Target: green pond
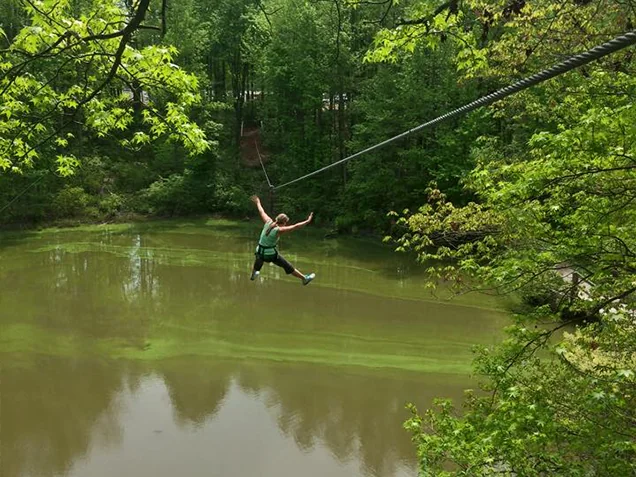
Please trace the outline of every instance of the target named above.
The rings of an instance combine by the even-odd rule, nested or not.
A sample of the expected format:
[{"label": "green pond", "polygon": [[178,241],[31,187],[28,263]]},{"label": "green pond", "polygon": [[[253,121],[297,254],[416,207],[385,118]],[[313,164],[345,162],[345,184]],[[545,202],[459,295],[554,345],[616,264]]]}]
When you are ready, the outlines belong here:
[{"label": "green pond", "polygon": [[417,469],[415,450],[401,424],[409,416],[404,405],[410,401],[425,409],[436,396],[461,399],[463,389],[476,386],[471,374],[472,345],[497,342],[507,321],[503,305],[486,296],[471,294],[448,300],[443,290],[433,295],[425,286],[425,270],[405,254],[397,254],[377,239],[329,238],[311,226],[281,239],[281,253],[304,273],[315,272],[318,278],[306,287],[273,265],[266,264],[258,281],[249,280],[255,242],[261,227],[259,223],[201,220],[87,227],[0,235],[0,476],[146,477],[203,476],[413,476]]}]

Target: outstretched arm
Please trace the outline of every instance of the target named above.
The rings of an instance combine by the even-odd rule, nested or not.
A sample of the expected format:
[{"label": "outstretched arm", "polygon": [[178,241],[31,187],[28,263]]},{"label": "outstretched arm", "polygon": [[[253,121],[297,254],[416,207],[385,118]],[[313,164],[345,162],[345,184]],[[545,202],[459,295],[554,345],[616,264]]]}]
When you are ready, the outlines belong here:
[{"label": "outstretched arm", "polygon": [[311,212],[307,219],[304,221],[288,226],[279,227],[278,230],[279,230],[279,234],[289,232],[300,228],[308,224],[312,221],[313,217],[313,212]]},{"label": "outstretched arm", "polygon": [[258,196],[255,195],[251,197],[251,199],[256,205],[258,209],[260,216],[264,223],[266,223],[273,220],[267,215],[267,214],[264,210],[261,204],[260,200]]}]

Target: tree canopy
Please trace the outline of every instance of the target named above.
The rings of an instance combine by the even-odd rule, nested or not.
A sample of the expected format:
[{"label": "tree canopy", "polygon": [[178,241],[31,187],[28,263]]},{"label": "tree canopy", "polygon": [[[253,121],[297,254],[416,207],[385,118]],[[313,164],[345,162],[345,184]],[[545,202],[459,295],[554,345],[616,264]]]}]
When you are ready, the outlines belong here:
[{"label": "tree canopy", "polygon": [[[155,28],[143,24],[151,0],[143,0],[130,9],[115,1],[93,1],[79,2],[42,0],[23,3],[27,23],[11,40],[3,54],[0,85],[2,98],[0,112],[2,137],[0,144],[0,167],[18,172],[33,164],[47,149],[50,142],[55,144],[57,171],[63,175],[71,174],[79,162],[73,154],[65,154],[64,149],[79,132],[99,137],[114,136],[120,131],[135,130],[131,138],[117,138],[126,145],[142,144],[163,135],[182,142],[192,153],[200,153],[209,147],[202,129],[188,117],[187,110],[200,100],[197,78],[187,73],[172,61],[177,49],[172,47],[154,45],[136,46],[135,33],[141,29]],[[0,34],[10,39],[1,29]]]},{"label": "tree canopy", "polygon": [[[430,186],[427,203],[413,213],[399,214],[405,231],[398,239],[400,249],[414,249],[422,262],[432,263],[431,270],[438,278],[455,281],[461,287],[479,286],[501,294],[519,294],[528,306],[509,331],[510,337],[499,349],[482,349],[475,368],[485,379],[486,397],[469,396],[464,416],[459,419],[448,402],[440,402],[440,411],[419,415],[416,409],[407,425],[419,445],[422,475],[631,475],[635,469],[634,401],[636,356],[633,301],[636,284],[634,226],[636,222],[635,183],[633,52],[625,51],[510,98],[490,109],[492,120],[508,119],[495,134],[483,134],[470,150],[475,166],[461,181],[475,197],[465,206],[452,202],[439,186]],[[480,54],[471,59],[460,53],[465,79],[479,71],[492,78],[513,78],[565,53],[631,29],[631,6],[614,2],[466,2],[471,11],[449,11],[443,22],[436,25],[439,34],[448,33],[469,49],[481,44]],[[374,56],[391,59],[397,47],[375,49]],[[397,45],[405,32],[395,30],[381,34]],[[427,38],[433,16],[415,27]],[[450,472],[449,462],[459,470]]]}]

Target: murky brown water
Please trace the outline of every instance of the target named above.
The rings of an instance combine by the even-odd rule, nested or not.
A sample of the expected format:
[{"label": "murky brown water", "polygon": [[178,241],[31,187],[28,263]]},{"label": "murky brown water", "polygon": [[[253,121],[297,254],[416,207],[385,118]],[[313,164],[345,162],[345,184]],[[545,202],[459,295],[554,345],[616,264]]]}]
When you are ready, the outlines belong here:
[{"label": "murky brown water", "polygon": [[401,423],[409,416],[403,405],[410,401],[426,408],[436,396],[460,397],[463,388],[474,385],[469,378],[472,344],[495,342],[506,316],[484,297],[467,297],[458,302],[436,302],[423,288],[423,273],[407,259],[369,240],[324,240],[313,230],[285,239],[282,252],[303,271],[315,271],[319,278],[307,288],[268,265],[257,283],[249,281],[253,244],[259,225],[212,221],[189,224],[170,222],[133,227],[118,227],[0,236],[0,476],[154,476],[394,476],[416,474],[415,452]]}]

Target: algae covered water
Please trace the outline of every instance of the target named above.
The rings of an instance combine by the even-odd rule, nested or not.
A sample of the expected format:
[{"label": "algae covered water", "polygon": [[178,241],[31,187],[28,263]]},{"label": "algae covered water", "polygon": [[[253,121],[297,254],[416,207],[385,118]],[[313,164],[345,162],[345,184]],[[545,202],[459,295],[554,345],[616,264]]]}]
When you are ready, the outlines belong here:
[{"label": "algae covered water", "polygon": [[416,470],[415,451],[401,423],[409,416],[404,407],[408,401],[426,408],[436,396],[460,398],[463,388],[475,385],[469,378],[472,344],[497,342],[506,319],[496,302],[479,295],[448,301],[434,297],[424,288],[425,272],[408,258],[371,239],[324,239],[319,231],[308,229],[281,239],[281,251],[300,271],[317,273],[317,279],[305,287],[276,267],[267,264],[257,282],[248,280],[260,224],[215,220],[94,227],[0,236],[0,474],[4,477],[41,476],[314,476],[412,476]]}]

